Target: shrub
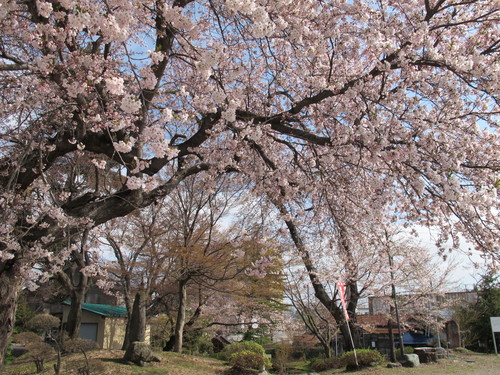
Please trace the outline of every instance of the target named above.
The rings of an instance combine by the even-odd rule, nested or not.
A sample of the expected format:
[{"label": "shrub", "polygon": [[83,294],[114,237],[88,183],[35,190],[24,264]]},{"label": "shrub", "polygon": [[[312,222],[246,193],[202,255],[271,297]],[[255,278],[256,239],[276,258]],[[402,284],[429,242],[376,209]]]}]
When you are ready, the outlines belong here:
[{"label": "shrub", "polygon": [[[383,357],[380,352],[376,350],[366,349],[360,349],[356,350],[357,360],[360,367],[367,367],[371,366],[375,363],[379,363],[383,361]],[[354,353],[355,352],[351,351],[343,354],[340,358],[340,363],[344,366],[352,368],[356,367],[356,363]]]},{"label": "shrub", "polygon": [[[24,358],[30,358],[35,362],[37,373],[44,372],[44,364],[46,360],[51,359],[55,352],[54,348],[50,345],[42,341],[41,337],[35,333],[27,331],[19,334],[14,337],[15,342],[22,344],[29,352],[22,356]],[[27,322],[25,326],[33,331],[44,334],[46,340],[51,339],[52,343],[56,343],[58,348],[57,357],[57,363],[54,365],[55,373],[59,375],[60,365],[60,356],[59,345],[49,332],[60,326],[60,319],[48,314],[37,314]]]},{"label": "shrub", "polygon": [[27,345],[31,343],[41,342],[42,338],[38,335],[33,332],[32,332],[26,331],[28,332],[24,332],[14,335],[13,340],[13,342],[19,344],[23,345]]},{"label": "shrub", "polygon": [[[24,332],[19,334],[15,336],[15,341],[24,345],[28,351],[28,352],[20,357],[19,356],[19,360],[30,359],[35,363],[37,373],[44,372],[44,365],[45,361],[54,359],[55,352],[53,348],[49,345],[42,342],[40,337],[35,334],[31,332]],[[25,341],[30,339],[30,336],[34,341]],[[31,333],[32,335],[26,335]]]},{"label": "shrub", "polygon": [[[414,351],[413,347],[409,346],[404,346],[404,354],[413,354],[414,352]],[[399,360],[403,359],[401,355],[400,348],[397,348],[396,351],[396,356],[398,360]]]},{"label": "shrub", "polygon": [[265,351],[263,347],[259,344],[251,341],[242,341],[225,346],[223,350],[217,356],[222,360],[228,361],[231,359],[231,355],[238,352],[245,351],[251,351],[261,355],[263,358],[265,355]]},{"label": "shrub", "polygon": [[6,365],[8,365],[12,363],[16,358],[12,353],[12,349],[10,345],[9,346],[5,354],[4,363]]},{"label": "shrub", "polygon": [[324,371],[332,369],[337,369],[342,367],[342,365],[339,359],[340,358],[333,357],[331,358],[321,358],[313,360],[313,361],[310,365],[310,369],[313,371],[317,372]]},{"label": "shrub", "polygon": [[184,342],[184,348],[191,354],[200,355],[198,354],[207,355],[213,355],[213,345],[210,336],[205,333],[201,332],[199,333],[193,333],[185,335]]},{"label": "shrub", "polygon": [[37,342],[35,343],[31,343],[27,345],[29,351],[26,355],[30,357],[35,363],[38,373],[43,372],[44,370],[44,364],[46,360],[51,360],[55,353],[54,349],[48,344],[41,342]]},{"label": "shrub", "polygon": [[85,352],[96,349],[97,343],[91,340],[87,339],[77,338],[73,339],[65,338],[62,347],[62,351],[65,353],[75,353],[84,351]]},{"label": "shrub", "polygon": [[252,341],[257,343],[261,345],[271,344],[273,342],[272,341],[269,337],[265,335],[266,329],[265,327],[258,327],[260,328],[256,329],[251,328],[246,331],[243,337],[244,342],[245,341]]},{"label": "shrub", "polygon": [[44,332],[48,330],[58,328],[60,325],[60,319],[52,315],[48,314],[37,314],[26,323],[26,327],[31,330]]},{"label": "shrub", "polygon": [[249,369],[260,370],[266,367],[269,367],[269,361],[263,354],[257,353],[253,351],[248,350],[244,350],[232,354],[230,358],[230,363],[233,368],[238,369]]},{"label": "shrub", "polygon": [[18,299],[17,307],[16,311],[14,333],[18,333],[25,330],[25,324],[34,317],[35,313],[29,306],[27,302],[26,303],[26,298],[25,293],[21,293]]}]

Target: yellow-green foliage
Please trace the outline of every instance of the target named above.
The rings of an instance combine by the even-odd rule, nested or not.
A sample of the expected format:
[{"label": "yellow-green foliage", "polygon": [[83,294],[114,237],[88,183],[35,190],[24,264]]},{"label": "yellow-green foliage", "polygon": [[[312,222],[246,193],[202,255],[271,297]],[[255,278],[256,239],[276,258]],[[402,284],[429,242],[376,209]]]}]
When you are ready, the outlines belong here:
[{"label": "yellow-green foliage", "polygon": [[320,371],[324,371],[332,369],[337,369],[342,367],[342,365],[339,358],[335,357],[331,358],[326,358],[316,359],[311,363],[310,368],[312,370],[316,372]]},{"label": "yellow-green foliage", "polygon": [[[356,350],[356,354],[358,363],[360,367],[367,367],[373,364],[381,363],[383,360],[383,356],[377,350],[365,349]],[[344,353],[340,358],[340,361],[343,366],[355,366],[356,364],[354,353],[353,351]]]},{"label": "yellow-green foliage", "polygon": [[261,355],[264,357],[265,351],[263,347],[259,344],[255,342],[251,341],[242,341],[225,346],[223,350],[219,353],[218,357],[223,360],[228,361],[231,359],[231,355],[238,352],[245,351],[251,351]]},{"label": "yellow-green foliage", "polygon": [[250,369],[260,370],[266,367],[270,367],[270,362],[268,358],[261,354],[253,351],[246,350],[238,352],[232,354],[230,359],[230,363],[233,368]]}]

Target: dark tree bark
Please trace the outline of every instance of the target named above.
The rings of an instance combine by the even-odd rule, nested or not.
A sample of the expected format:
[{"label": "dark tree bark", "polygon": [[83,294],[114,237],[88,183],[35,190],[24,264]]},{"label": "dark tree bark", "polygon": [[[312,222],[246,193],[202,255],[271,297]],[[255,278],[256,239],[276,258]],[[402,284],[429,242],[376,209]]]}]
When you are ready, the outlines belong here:
[{"label": "dark tree bark", "polygon": [[144,292],[137,292],[135,296],[130,322],[128,340],[129,344],[135,341],[139,341],[141,342],[145,341],[146,321],[146,296]]},{"label": "dark tree bark", "polygon": [[11,266],[0,263],[0,266],[4,269],[0,273],[0,296],[3,296],[0,299],[0,320],[3,324],[0,324],[0,373],[2,373],[4,361],[4,355],[10,343],[10,338],[15,322],[15,317],[18,297],[23,285],[23,279],[21,276],[20,270],[15,266],[20,263],[15,263]]},{"label": "dark tree bark", "polygon": [[[195,311],[191,317],[188,322],[185,323],[183,333],[185,333],[189,327],[191,330],[193,326],[201,315],[202,308],[205,302],[200,297],[200,301]],[[163,349],[163,351],[173,351],[176,340],[175,330],[174,329],[174,334],[170,335],[170,336]]]},{"label": "dark tree bark", "polygon": [[188,279],[181,279],[179,282],[179,306],[176,323],[175,332],[175,341],[173,351],[178,353],[182,353],[183,338],[186,315],[187,293],[187,287]]},{"label": "dark tree bark", "polygon": [[89,229],[83,232],[79,251],[73,251],[71,257],[69,267],[64,271],[59,272],[58,279],[65,289],[70,295],[71,304],[67,320],[66,330],[70,338],[74,339],[79,337],[82,313],[82,306],[84,302],[85,296],[90,286],[90,282],[89,277],[82,272],[83,268],[90,264],[87,251],[87,242],[89,233]]},{"label": "dark tree bark", "polygon": [[80,328],[82,315],[82,307],[84,299],[84,294],[80,293],[72,293],[71,298],[71,304],[70,309],[68,314],[68,318],[66,326],[66,330],[70,338],[74,339],[79,337]]},{"label": "dark tree bark", "polygon": [[[349,300],[347,308],[350,319],[347,323],[345,319],[343,309],[336,304],[334,299],[329,296],[324,285],[317,275],[319,274],[312,260],[310,255],[305,246],[294,222],[290,220],[286,220],[285,222],[290,233],[292,239],[300,255],[308,273],[311,284],[315,292],[315,296],[327,309],[331,314],[339,326],[343,337],[344,344],[344,348],[350,351],[359,345],[359,335],[355,325],[356,321],[356,316],[355,312],[359,296],[356,282],[349,280],[346,284],[348,292],[348,298]],[[282,205],[277,205],[283,215],[289,214]],[[352,342],[349,333],[349,327],[353,338]]]},{"label": "dark tree bark", "polygon": [[127,319],[126,330],[124,340],[122,347],[122,350],[126,350],[128,347],[131,341],[129,340],[130,336],[130,328],[132,321],[132,317],[133,305],[131,299],[131,289],[130,274],[126,273],[124,277],[124,298],[127,311]]},{"label": "dark tree bark", "polygon": [[131,308],[130,310],[127,305],[127,319],[125,335],[124,340],[122,346],[122,350],[126,350],[130,343],[129,339],[130,335],[130,326],[132,318]]}]

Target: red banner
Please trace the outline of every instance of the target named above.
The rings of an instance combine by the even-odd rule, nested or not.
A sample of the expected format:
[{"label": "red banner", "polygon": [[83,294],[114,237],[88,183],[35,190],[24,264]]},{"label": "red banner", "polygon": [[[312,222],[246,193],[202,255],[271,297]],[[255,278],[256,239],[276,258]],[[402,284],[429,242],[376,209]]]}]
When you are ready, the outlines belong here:
[{"label": "red banner", "polygon": [[347,305],[345,295],[345,286],[344,282],[340,281],[338,281],[337,284],[338,289],[345,316],[347,322],[348,321],[350,320],[349,314],[348,316]]}]

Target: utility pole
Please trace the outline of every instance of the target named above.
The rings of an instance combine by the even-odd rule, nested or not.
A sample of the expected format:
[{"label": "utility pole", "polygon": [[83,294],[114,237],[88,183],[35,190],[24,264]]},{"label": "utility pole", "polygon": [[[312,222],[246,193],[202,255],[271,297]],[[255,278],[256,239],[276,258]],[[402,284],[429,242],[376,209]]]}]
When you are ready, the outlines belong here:
[{"label": "utility pole", "polygon": [[387,243],[386,244],[386,248],[389,261],[391,279],[392,299],[393,299],[396,316],[396,320],[398,328],[399,337],[400,345],[400,349],[401,359],[404,355],[404,345],[402,333],[401,328],[400,318],[397,299],[396,289],[394,281],[393,259],[391,253],[391,247],[389,246],[390,240],[389,234],[385,229],[385,235]]},{"label": "utility pole", "polygon": [[397,300],[396,289],[394,282],[393,262],[392,257],[389,251],[388,250],[391,279],[392,294],[392,298],[394,302],[394,305],[396,314],[396,318],[398,329],[400,344],[400,350],[401,358],[403,358],[404,354],[404,347],[403,338],[401,330],[400,317],[399,313]]}]

